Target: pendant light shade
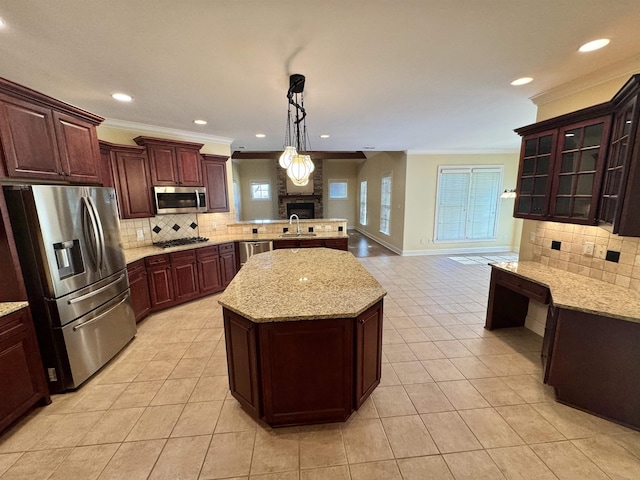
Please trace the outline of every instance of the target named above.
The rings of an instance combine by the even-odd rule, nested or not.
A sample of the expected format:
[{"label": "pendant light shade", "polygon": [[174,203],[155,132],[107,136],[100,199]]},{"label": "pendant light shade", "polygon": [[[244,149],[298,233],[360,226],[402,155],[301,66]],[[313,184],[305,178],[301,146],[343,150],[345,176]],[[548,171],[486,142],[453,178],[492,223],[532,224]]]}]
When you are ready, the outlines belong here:
[{"label": "pendant light shade", "polygon": [[282,168],[287,169],[290,165],[292,161],[294,156],[299,155],[295,147],[291,146],[286,146],[284,151],[279,159],[279,164]]},{"label": "pendant light shade", "polygon": [[279,165],[286,170],[288,176],[296,186],[304,186],[308,184],[309,180],[309,175],[314,171],[315,167],[310,156],[302,153],[308,151],[308,136],[306,128],[306,111],[304,107],[304,98],[303,94],[305,81],[305,76],[298,74],[294,74],[290,76],[290,85],[287,93],[288,103],[288,108],[286,129],[285,136],[285,147],[283,152],[279,159]]}]

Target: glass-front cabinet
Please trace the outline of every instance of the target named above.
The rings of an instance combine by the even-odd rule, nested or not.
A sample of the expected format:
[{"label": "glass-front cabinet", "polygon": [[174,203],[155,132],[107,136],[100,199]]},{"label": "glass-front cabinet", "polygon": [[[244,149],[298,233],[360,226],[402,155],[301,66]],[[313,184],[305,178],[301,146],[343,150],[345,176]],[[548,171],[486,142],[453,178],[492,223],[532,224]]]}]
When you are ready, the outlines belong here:
[{"label": "glass-front cabinet", "polygon": [[559,128],[555,168],[549,216],[558,221],[568,221],[581,224],[594,224],[598,200],[598,191],[601,184],[611,117],[607,116],[574,125]]},{"label": "glass-front cabinet", "polygon": [[515,208],[515,216],[527,218],[541,218],[547,215],[548,209],[548,201],[551,183],[550,179],[552,154],[556,141],[556,131],[551,131],[524,137],[520,163],[520,169],[517,189],[518,195]]}]

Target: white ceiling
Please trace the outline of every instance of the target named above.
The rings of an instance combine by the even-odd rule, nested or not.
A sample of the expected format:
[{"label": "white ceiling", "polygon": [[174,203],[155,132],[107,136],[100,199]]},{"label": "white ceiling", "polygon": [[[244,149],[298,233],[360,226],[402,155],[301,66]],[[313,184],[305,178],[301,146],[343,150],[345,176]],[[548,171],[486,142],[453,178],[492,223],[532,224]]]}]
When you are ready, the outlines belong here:
[{"label": "white ceiling", "polygon": [[[380,150],[449,151],[517,151],[520,138],[511,130],[535,121],[535,106],[528,98],[640,53],[640,0],[631,0],[198,0],[0,0],[0,16],[8,25],[0,31],[0,75],[115,121],[122,120],[234,139],[231,150],[280,150],[283,145],[289,73],[306,75],[305,102],[311,146],[313,150],[360,150],[368,146]],[[610,47],[586,55],[576,52],[580,44],[599,37],[611,37]],[[109,98],[117,90],[132,94],[135,102],[124,105]],[[511,87],[510,81],[521,76],[533,76],[534,82],[524,87]],[[192,124],[195,118],[207,119],[206,127]],[[254,138],[258,132],[268,135],[263,139]],[[325,133],[332,135],[328,140],[318,138]]]}]

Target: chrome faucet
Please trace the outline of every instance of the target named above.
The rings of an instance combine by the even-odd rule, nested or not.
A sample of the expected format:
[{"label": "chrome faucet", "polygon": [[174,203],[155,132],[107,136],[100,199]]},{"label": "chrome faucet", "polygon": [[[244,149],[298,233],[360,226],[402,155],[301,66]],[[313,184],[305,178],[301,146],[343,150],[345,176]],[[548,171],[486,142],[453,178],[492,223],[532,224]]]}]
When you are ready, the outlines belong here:
[{"label": "chrome faucet", "polygon": [[289,223],[291,226],[293,218],[294,216],[296,219],[297,224],[297,228],[296,232],[297,234],[301,234],[301,230],[299,222],[299,218],[297,214],[293,214],[290,216]]}]

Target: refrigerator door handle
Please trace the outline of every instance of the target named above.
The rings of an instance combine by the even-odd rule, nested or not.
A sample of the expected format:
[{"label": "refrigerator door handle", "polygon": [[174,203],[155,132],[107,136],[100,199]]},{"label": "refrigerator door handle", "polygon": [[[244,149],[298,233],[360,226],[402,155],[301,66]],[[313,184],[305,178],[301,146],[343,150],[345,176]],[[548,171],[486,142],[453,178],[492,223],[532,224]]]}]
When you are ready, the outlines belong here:
[{"label": "refrigerator door handle", "polygon": [[116,305],[110,308],[106,311],[95,317],[89,320],[77,325],[72,328],[73,331],[76,331],[84,327],[94,323],[102,318],[118,307],[126,301],[130,297],[128,292]]},{"label": "refrigerator door handle", "polygon": [[91,207],[96,223],[97,230],[99,237],[98,239],[100,255],[99,269],[104,269],[105,267],[104,263],[106,254],[105,247],[105,240],[101,217],[93,199],[91,196],[86,197],[88,202]]},{"label": "refrigerator door handle", "polygon": [[85,300],[93,296],[97,295],[110,288],[115,284],[123,279],[126,275],[122,274],[117,279],[110,283],[98,289],[84,295],[68,300],[67,303],[71,305]]},{"label": "refrigerator door handle", "polygon": [[[99,243],[98,230],[95,216],[86,196],[81,197],[84,210],[83,216],[84,214],[83,224],[86,243],[88,244],[93,263],[94,262],[96,270],[100,271],[102,260],[101,256],[102,252]],[[89,234],[88,229],[88,225],[86,219],[88,216],[93,235]]]}]

